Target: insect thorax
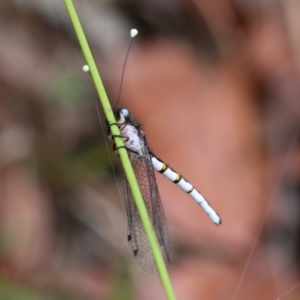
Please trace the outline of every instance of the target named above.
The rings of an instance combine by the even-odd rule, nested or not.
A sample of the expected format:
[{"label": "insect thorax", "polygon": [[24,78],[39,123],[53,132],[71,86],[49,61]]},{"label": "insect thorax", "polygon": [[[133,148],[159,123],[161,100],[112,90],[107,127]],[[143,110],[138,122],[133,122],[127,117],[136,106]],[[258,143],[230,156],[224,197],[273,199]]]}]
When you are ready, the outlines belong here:
[{"label": "insect thorax", "polygon": [[137,159],[141,157],[143,153],[143,146],[142,141],[138,135],[138,131],[133,125],[129,124],[124,125],[120,126],[120,131],[123,138],[124,143],[128,151],[129,155],[131,159]]}]

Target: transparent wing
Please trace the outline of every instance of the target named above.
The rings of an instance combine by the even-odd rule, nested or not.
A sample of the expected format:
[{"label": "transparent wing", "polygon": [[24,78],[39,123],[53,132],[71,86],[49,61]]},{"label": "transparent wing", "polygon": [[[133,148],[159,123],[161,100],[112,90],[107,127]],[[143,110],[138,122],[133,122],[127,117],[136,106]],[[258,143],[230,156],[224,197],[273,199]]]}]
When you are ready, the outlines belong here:
[{"label": "transparent wing", "polygon": [[[170,260],[171,246],[169,236],[167,223],[157,186],[153,168],[150,157],[147,145],[145,140],[144,153],[141,158],[132,161],[132,165],[148,211],[159,244],[163,255],[164,259],[168,261]],[[124,177],[125,196],[126,204],[126,208],[128,219],[128,241],[137,260],[143,269],[149,272],[155,272],[156,268],[148,241],[144,231],[142,223],[134,201],[132,195],[131,191],[126,178]]]}]

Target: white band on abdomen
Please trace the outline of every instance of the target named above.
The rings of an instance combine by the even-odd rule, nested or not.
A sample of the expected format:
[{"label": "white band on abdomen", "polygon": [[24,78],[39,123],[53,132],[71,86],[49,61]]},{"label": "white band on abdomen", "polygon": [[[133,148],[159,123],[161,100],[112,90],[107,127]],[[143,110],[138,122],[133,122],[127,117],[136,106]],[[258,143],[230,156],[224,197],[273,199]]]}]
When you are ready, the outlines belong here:
[{"label": "white band on abdomen", "polygon": [[214,210],[208,203],[205,199],[193,186],[177,173],[170,168],[165,164],[156,158],[157,157],[152,156],[151,158],[154,169],[162,174],[177,185],[184,191],[190,195],[202,208],[208,215],[214,223],[218,225],[222,223],[220,218]]}]

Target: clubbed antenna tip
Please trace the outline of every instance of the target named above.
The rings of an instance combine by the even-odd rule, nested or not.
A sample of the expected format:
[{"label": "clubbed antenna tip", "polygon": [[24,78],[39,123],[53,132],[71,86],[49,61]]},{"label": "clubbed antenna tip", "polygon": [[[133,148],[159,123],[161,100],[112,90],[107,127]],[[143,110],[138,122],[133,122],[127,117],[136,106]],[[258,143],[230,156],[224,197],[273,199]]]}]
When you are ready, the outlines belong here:
[{"label": "clubbed antenna tip", "polygon": [[138,30],[136,29],[131,29],[130,32],[131,37],[133,38],[138,34]]},{"label": "clubbed antenna tip", "polygon": [[122,88],[124,75],[125,71],[125,69],[128,57],[133,41],[135,36],[138,34],[138,30],[136,29],[131,29],[130,32],[131,40],[128,49],[125,59],[125,61],[123,67],[121,81],[119,92],[119,93],[115,107],[116,108],[118,107],[120,100]]},{"label": "clubbed antenna tip", "polygon": [[84,65],[82,68],[83,72],[89,72],[89,66],[88,65]]}]

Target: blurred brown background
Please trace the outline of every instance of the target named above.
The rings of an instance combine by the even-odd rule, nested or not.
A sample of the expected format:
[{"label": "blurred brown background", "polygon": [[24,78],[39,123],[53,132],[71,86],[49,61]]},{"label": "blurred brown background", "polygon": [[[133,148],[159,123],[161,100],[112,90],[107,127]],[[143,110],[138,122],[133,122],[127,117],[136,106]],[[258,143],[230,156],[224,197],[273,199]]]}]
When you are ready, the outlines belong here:
[{"label": "blurred brown background", "polygon": [[[190,198],[158,173],[157,179],[171,234],[173,254],[169,270],[178,300],[250,300],[255,299],[276,300],[300,300],[300,221],[300,99],[299,71],[300,65],[299,22],[300,2],[289,0],[186,0],[151,1],[143,0],[90,1],[73,0],[89,41],[112,104],[116,102],[125,55],[130,41],[129,30],[134,27],[140,31],[134,43],[128,61],[123,87],[121,105],[129,108],[143,127],[153,151],[195,185],[206,197],[222,218],[223,224],[217,228]],[[63,3],[59,0],[1,0],[0,5],[0,166],[0,300],[101,299],[109,300],[146,299],[165,299],[158,276],[144,273],[134,260],[126,241],[126,219],[122,193],[121,167],[118,158],[111,150],[112,144],[106,137],[105,121],[91,79],[80,70],[85,62]]]}]

